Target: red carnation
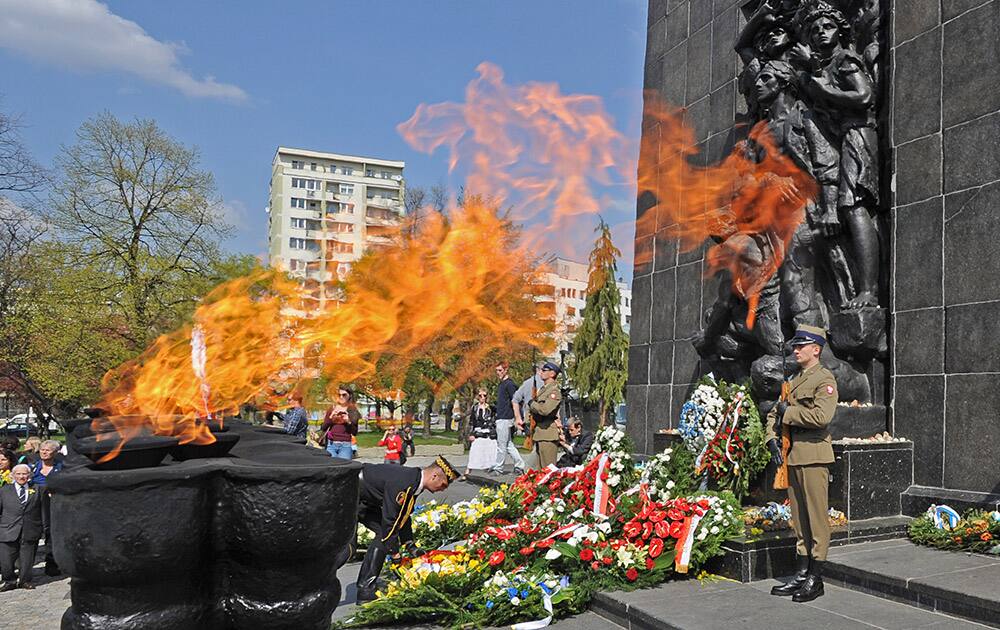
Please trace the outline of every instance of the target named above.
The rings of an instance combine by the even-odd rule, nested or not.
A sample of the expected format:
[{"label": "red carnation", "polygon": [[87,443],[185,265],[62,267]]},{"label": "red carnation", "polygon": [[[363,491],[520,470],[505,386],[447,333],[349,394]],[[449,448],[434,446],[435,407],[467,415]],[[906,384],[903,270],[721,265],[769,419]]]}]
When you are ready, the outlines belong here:
[{"label": "red carnation", "polygon": [[601,568],[601,564],[596,561],[592,561],[590,565],[592,570],[597,571]]},{"label": "red carnation", "polygon": [[580,559],[583,561],[588,562],[594,559],[594,554],[591,548],[585,548],[580,551]]},{"label": "red carnation", "polygon": [[638,571],[634,567],[629,569],[626,573],[626,578],[630,581],[635,581],[638,577]]},{"label": "red carnation", "polygon": [[496,566],[504,562],[505,559],[505,555],[503,551],[495,551],[490,554],[489,560],[488,562],[490,566]]},{"label": "red carnation", "polygon": [[655,567],[655,563],[652,558],[647,558],[646,561],[646,566],[647,570],[653,570]]},{"label": "red carnation", "polygon": [[649,544],[648,550],[650,558],[657,558],[662,552],[664,547],[664,543],[662,539],[658,538],[653,538]]},{"label": "red carnation", "polygon": [[610,556],[606,556],[601,559],[601,562],[605,565],[611,565],[614,559]]}]

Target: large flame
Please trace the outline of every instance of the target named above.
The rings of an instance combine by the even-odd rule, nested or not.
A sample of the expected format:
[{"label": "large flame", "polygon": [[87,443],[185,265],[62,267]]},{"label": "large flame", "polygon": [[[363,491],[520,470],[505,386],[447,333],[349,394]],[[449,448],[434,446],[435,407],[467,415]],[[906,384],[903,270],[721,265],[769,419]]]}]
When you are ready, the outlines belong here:
[{"label": "large flame", "polygon": [[[655,200],[638,221],[637,232],[652,234],[659,228],[666,228],[685,252],[700,247],[710,238],[716,242],[706,252],[706,276],[725,270],[731,275],[733,291],[749,302],[747,325],[752,327],[760,291],[779,268],[794,233],[803,220],[805,208],[819,192],[815,181],[779,149],[770,133],[766,122],[760,122],[750,132],[747,141],[739,143],[721,163],[696,166],[698,149],[694,131],[683,123],[684,111],[670,106],[655,94],[647,93],[645,119],[638,171],[638,196],[651,196]],[[652,251],[637,251],[635,265],[649,264]]]},{"label": "large flame", "polygon": [[[210,442],[215,438],[199,418],[232,410],[246,402],[278,407],[287,392],[321,376],[333,382],[371,382],[373,387],[397,391],[414,359],[426,360],[438,368],[451,388],[482,376],[483,361],[528,346],[547,346],[553,329],[551,305],[539,303],[531,294],[543,286],[535,280],[543,245],[562,244],[561,252],[583,259],[596,213],[609,211],[608,190],[655,194],[659,205],[640,219],[668,224],[685,247],[697,247],[707,238],[727,239],[708,253],[709,272],[726,268],[735,276],[734,289],[751,301],[774,271],[814,189],[812,181],[779,152],[762,128],[754,131],[757,157],[739,149],[717,166],[691,166],[694,135],[669,108],[648,98],[646,116],[660,131],[644,138],[641,150],[614,126],[599,97],[561,93],[556,84],[506,85],[498,67],[484,62],[466,91],[466,102],[423,105],[398,130],[413,147],[428,152],[447,146],[451,169],[465,172],[466,201],[446,215],[426,211],[418,228],[398,231],[392,243],[366,255],[331,294],[329,285],[301,285],[278,270],[263,270],[216,288],[198,306],[191,325],[159,338],[140,357],[106,374],[101,405],[111,413],[111,420],[125,438],[141,430],[181,437],[183,441]],[[759,265],[740,243],[763,236],[779,254]],[[506,215],[527,226],[522,237],[503,220]],[[322,308],[309,298],[322,293]]]},{"label": "large flame", "polygon": [[[156,340],[140,357],[105,375],[105,392],[100,403],[125,438],[141,431],[180,436],[183,442],[207,443],[214,439],[200,417],[230,411],[247,402],[278,406],[289,390],[321,375],[333,381],[354,382],[376,375],[399,384],[412,360],[424,359],[439,367],[452,388],[482,374],[484,361],[528,346],[545,347],[552,324],[549,308],[533,299],[535,257],[525,250],[493,205],[473,196],[447,218],[433,214],[416,233],[357,262],[341,287],[342,295],[320,310],[307,304],[307,290],[278,270],[266,270],[226,283],[209,294],[195,312],[194,323]],[[192,340],[203,343],[204,378],[192,366]],[[131,421],[137,416],[149,416],[147,424]]]}]

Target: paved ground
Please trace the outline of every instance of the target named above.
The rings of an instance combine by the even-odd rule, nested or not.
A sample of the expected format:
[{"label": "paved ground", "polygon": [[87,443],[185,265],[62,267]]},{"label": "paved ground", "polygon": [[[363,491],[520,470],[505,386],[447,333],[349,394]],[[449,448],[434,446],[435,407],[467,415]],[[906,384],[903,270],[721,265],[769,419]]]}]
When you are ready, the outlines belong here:
[{"label": "paved ground", "polygon": [[655,588],[626,593],[600,594],[596,603],[622,617],[626,607],[635,627],[666,628],[674,630],[716,630],[720,628],[780,628],[842,630],[901,630],[906,629],[947,630],[981,629],[985,626],[832,585],[826,583],[824,596],[808,603],[798,604],[785,597],[770,596],[769,590],[780,581],[768,580],[747,584],[726,580],[704,583],[691,580],[667,583]]}]

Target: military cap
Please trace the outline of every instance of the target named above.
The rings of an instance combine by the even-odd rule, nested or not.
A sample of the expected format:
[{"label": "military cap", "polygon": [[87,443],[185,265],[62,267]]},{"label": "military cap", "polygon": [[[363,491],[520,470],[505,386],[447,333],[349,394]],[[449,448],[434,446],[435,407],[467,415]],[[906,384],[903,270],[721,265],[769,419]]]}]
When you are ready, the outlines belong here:
[{"label": "military cap", "polygon": [[553,371],[557,374],[561,373],[561,368],[557,365],[551,362],[544,362],[541,367],[542,370],[549,370]]},{"label": "military cap", "polygon": [[446,460],[443,456],[438,455],[434,461],[435,465],[441,469],[445,475],[449,483],[454,481],[459,478],[459,474],[452,464]]},{"label": "military cap", "polygon": [[818,327],[806,325],[800,325],[797,329],[795,335],[789,340],[789,344],[793,346],[812,344],[814,343],[822,347],[826,344],[826,333],[824,329]]}]

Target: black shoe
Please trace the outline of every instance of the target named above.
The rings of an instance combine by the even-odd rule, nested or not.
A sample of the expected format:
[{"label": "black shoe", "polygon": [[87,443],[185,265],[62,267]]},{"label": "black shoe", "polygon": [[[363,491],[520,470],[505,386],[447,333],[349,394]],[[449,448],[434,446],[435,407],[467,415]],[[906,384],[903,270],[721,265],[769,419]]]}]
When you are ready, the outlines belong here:
[{"label": "black shoe", "polygon": [[0,592],[5,592],[15,590],[17,586],[16,582],[5,582],[0,585]]},{"label": "black shoe", "polygon": [[814,600],[824,594],[824,588],[822,578],[823,561],[813,560],[811,566],[809,575],[799,590],[795,592],[792,598],[794,602],[804,603]]},{"label": "black shoe", "polygon": [[372,587],[358,587],[356,594],[356,603],[361,604],[372,601],[376,599],[376,589],[373,585]]},{"label": "black shoe", "polygon": [[808,556],[797,556],[797,570],[790,580],[785,584],[773,587],[770,594],[777,596],[790,596],[797,592],[804,583],[809,574],[810,560]]},{"label": "black shoe", "polygon": [[35,588],[34,584],[30,582],[26,582],[26,583],[19,584],[19,588],[27,590],[32,590]]},{"label": "black shoe", "polygon": [[45,575],[52,577],[58,576],[61,572],[58,566],[55,562],[49,563],[48,562],[45,564],[44,571]]}]

